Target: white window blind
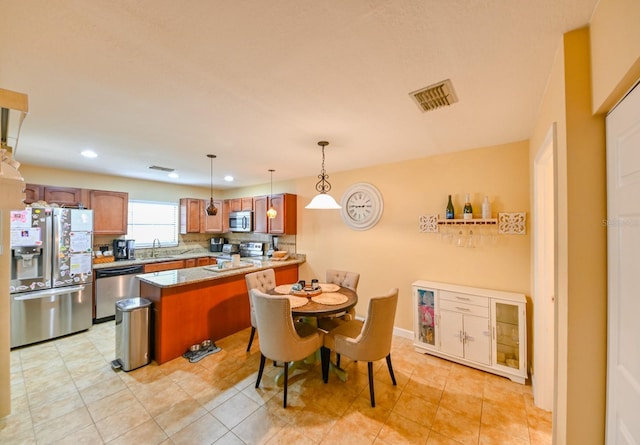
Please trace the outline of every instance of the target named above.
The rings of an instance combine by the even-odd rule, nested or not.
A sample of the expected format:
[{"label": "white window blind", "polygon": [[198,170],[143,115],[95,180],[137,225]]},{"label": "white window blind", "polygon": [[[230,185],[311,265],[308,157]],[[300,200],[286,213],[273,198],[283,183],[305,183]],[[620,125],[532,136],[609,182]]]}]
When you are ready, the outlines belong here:
[{"label": "white window blind", "polygon": [[174,247],[178,245],[178,216],[179,208],[177,203],[141,201],[134,201],[130,200],[128,206],[128,228],[127,239],[133,239],[136,243],[136,248],[152,247],[154,239],[158,239],[162,247]]}]

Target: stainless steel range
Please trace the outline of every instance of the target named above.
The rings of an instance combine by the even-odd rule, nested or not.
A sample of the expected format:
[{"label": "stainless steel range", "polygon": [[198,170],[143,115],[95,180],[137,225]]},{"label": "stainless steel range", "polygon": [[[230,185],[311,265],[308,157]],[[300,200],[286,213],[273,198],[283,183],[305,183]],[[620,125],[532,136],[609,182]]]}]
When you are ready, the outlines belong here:
[{"label": "stainless steel range", "polygon": [[216,257],[218,258],[223,259],[231,259],[233,254],[238,254],[242,257],[258,257],[264,255],[264,243],[258,242],[241,242],[239,245],[235,244],[224,244],[222,250],[223,254]]}]

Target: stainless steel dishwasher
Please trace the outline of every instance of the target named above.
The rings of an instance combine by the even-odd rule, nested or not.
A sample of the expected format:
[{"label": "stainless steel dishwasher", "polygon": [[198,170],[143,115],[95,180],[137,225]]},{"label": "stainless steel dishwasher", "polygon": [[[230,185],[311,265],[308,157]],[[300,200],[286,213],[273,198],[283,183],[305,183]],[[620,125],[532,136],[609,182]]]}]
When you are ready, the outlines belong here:
[{"label": "stainless steel dishwasher", "polygon": [[137,265],[98,269],[95,270],[96,276],[95,284],[96,300],[96,315],[93,323],[98,323],[115,319],[115,302],[121,299],[128,298],[139,297],[139,281],[136,275],[144,273],[144,268],[142,265]]}]

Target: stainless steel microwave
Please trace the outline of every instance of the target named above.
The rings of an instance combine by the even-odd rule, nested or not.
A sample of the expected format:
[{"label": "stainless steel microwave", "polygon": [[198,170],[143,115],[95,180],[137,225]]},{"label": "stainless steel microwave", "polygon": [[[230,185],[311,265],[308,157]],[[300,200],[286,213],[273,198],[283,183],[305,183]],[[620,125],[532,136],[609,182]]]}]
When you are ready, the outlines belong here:
[{"label": "stainless steel microwave", "polygon": [[251,232],[253,228],[252,221],[253,220],[251,211],[241,211],[237,212],[231,212],[229,215],[229,228],[231,232]]}]

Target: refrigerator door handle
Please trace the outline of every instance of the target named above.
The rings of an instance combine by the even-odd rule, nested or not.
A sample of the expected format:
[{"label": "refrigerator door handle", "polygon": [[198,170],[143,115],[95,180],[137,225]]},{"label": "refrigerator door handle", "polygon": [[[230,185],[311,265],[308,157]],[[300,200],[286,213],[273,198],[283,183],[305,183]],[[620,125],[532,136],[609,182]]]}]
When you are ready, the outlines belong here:
[{"label": "refrigerator door handle", "polygon": [[30,292],[24,295],[15,296],[13,299],[16,301],[23,301],[49,297],[62,294],[73,293],[81,291],[85,289],[86,286],[80,285],[78,286],[73,286],[61,288],[44,290],[35,292]]}]

